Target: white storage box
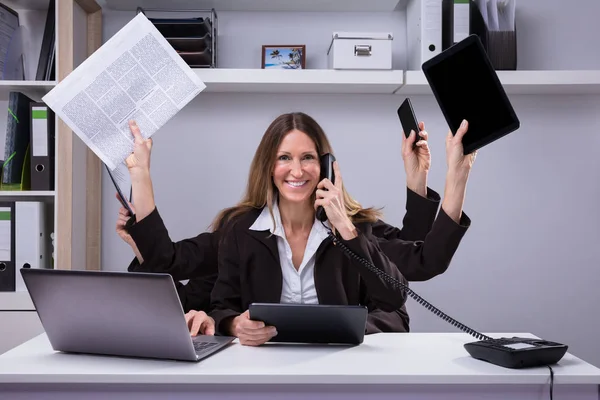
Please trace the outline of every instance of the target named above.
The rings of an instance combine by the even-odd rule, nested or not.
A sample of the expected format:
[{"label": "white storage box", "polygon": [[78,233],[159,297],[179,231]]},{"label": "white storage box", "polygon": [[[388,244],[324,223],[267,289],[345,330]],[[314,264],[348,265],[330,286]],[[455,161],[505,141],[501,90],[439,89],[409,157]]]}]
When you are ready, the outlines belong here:
[{"label": "white storage box", "polygon": [[372,69],[376,70],[381,69],[392,69],[392,44],[393,36],[391,32],[387,33],[345,32],[334,32],[328,52],[328,66],[332,69]]}]

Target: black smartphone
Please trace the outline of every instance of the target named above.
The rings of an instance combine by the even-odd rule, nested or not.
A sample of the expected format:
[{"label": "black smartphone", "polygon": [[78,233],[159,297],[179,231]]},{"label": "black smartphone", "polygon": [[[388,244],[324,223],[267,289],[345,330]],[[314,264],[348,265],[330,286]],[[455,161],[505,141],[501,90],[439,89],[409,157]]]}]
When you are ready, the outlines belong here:
[{"label": "black smartphone", "polygon": [[[397,111],[405,136],[408,138],[410,134],[411,130],[414,130],[418,138],[419,131],[420,131],[418,122],[415,115],[414,110],[411,103],[409,98],[406,98],[400,106]],[[419,140],[415,140],[415,144],[416,142]]]},{"label": "black smartphone", "polygon": [[[335,179],[333,165],[334,161],[336,161],[335,157],[331,153],[326,153],[320,157],[320,171],[321,169],[320,177],[320,181],[326,178],[330,180],[335,185]],[[323,207],[319,206],[316,212],[316,216],[318,220],[323,222],[327,220],[327,216],[325,211]]]}]

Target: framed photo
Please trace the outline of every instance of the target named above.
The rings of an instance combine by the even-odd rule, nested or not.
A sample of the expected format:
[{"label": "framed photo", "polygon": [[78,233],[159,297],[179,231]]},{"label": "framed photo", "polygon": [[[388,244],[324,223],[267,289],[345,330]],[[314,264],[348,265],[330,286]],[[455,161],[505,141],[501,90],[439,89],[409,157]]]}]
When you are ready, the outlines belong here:
[{"label": "framed photo", "polygon": [[306,69],[305,64],[305,45],[262,45],[262,58],[261,69]]}]

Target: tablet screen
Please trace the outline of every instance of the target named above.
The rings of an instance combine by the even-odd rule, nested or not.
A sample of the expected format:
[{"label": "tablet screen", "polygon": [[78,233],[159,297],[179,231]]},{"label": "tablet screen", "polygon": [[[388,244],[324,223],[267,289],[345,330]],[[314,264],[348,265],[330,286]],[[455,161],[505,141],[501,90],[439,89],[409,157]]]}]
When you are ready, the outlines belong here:
[{"label": "tablet screen", "polygon": [[455,49],[449,48],[445,56],[441,54],[437,62],[433,59],[423,65],[423,69],[451,130],[455,133],[463,119],[468,119],[470,128],[463,139],[464,148],[469,152],[506,134],[513,131],[519,127],[519,122],[501,86],[497,85],[495,72],[487,62],[487,57],[479,46],[477,37],[468,37],[463,44],[457,44]]}]

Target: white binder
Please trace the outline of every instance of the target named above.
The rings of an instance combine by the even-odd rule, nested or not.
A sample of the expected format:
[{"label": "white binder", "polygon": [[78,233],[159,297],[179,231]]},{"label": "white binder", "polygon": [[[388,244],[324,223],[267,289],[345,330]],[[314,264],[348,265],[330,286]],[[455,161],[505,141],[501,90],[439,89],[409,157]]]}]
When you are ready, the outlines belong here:
[{"label": "white binder", "polygon": [[26,287],[23,281],[21,274],[20,269],[24,267],[35,268],[47,268],[50,264],[47,253],[47,239],[45,228],[45,204],[41,202],[31,201],[20,201],[15,203],[15,262],[16,291],[26,291]]},{"label": "white binder", "polygon": [[421,64],[434,56],[438,54],[442,51],[442,0],[408,0],[406,15],[407,27],[407,44],[408,70],[421,70]]}]

